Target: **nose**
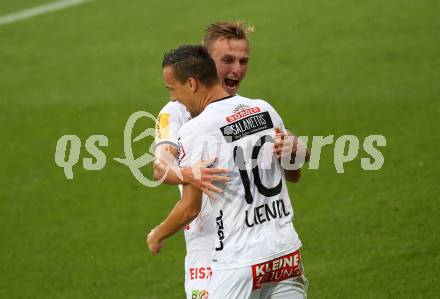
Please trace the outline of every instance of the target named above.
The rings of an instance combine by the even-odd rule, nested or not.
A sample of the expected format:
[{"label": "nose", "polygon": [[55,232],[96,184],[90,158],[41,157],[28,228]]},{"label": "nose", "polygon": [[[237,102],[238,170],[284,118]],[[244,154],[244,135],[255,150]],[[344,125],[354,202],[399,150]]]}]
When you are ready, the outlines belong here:
[{"label": "nose", "polygon": [[234,75],[240,78],[241,78],[243,72],[241,64],[240,65],[239,61],[235,61],[233,65],[231,70]]}]

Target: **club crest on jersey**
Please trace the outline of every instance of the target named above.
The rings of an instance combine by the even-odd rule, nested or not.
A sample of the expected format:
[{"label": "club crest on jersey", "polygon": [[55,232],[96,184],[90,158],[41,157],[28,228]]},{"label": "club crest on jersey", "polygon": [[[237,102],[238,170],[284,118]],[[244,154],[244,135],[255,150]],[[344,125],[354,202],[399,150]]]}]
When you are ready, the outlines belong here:
[{"label": "club crest on jersey", "polygon": [[[256,113],[261,110],[259,107],[249,108],[249,109],[255,111],[251,115],[244,118],[238,116],[238,120],[234,122],[220,128],[222,134],[225,138],[226,142],[229,143],[236,141],[244,137],[264,130],[273,128],[273,123],[271,118],[269,112],[265,111],[260,113]],[[257,111],[252,109],[259,109]]]}]

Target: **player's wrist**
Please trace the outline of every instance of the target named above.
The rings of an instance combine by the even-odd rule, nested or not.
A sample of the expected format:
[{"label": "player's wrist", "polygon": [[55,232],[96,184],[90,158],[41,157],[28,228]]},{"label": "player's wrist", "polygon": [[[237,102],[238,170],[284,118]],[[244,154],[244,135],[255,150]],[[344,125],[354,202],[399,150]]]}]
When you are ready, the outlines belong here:
[{"label": "player's wrist", "polygon": [[182,177],[181,178],[182,184],[191,184],[192,178],[192,171],[190,167],[186,167],[181,169],[182,173]]},{"label": "player's wrist", "polygon": [[155,228],[153,230],[151,236],[151,240],[155,243],[159,243],[164,241],[165,239],[165,237],[163,233],[162,234],[163,223],[163,222]]}]

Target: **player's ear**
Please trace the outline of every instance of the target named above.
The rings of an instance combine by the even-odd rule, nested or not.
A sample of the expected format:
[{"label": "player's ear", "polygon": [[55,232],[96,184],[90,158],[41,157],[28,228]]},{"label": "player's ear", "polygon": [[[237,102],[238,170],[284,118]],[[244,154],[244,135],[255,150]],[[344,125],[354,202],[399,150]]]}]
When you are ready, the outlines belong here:
[{"label": "player's ear", "polygon": [[189,77],[187,83],[189,88],[190,88],[192,92],[196,92],[198,89],[198,83],[196,79],[192,77]]}]

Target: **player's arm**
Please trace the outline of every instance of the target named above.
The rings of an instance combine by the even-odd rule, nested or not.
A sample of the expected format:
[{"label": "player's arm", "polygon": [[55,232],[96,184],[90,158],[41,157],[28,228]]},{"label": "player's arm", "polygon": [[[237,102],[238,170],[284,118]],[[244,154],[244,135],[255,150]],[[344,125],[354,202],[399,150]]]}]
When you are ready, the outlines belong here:
[{"label": "player's arm", "polygon": [[161,111],[157,119],[155,140],[156,144],[155,151],[155,158],[153,164],[153,176],[156,181],[163,180],[165,183],[173,185],[186,184],[192,184],[209,195],[213,195],[210,193],[222,191],[213,185],[214,181],[225,182],[229,179],[225,175],[226,171],[223,169],[208,168],[213,161],[201,161],[190,167],[180,169],[177,162],[178,142],[178,132],[184,123],[185,113],[180,106],[170,102]]},{"label": "player's arm", "polygon": [[164,143],[156,146],[155,151],[155,158],[153,164],[153,175],[155,180],[157,181],[163,178],[165,183],[175,185],[182,184],[183,180],[176,162],[177,153],[177,149],[175,146],[168,143]]},{"label": "player's arm", "polygon": [[227,169],[215,168],[208,168],[215,160],[201,161],[190,167],[180,168],[177,164],[177,148],[169,143],[163,143],[156,146],[155,153],[155,159],[153,163],[153,175],[155,180],[159,180],[164,179],[165,183],[173,185],[185,184],[189,184],[193,185],[210,196],[212,196],[212,192],[223,192],[220,188],[214,186],[213,182],[229,182],[229,177],[225,174],[229,173]]},{"label": "player's arm", "polygon": [[157,255],[163,246],[166,239],[183,228],[194,220],[200,212],[202,199],[202,191],[191,185],[184,185],[183,188],[182,198],[176,204],[164,221],[150,232],[147,238],[147,246],[153,255]]},{"label": "player's arm", "polygon": [[[310,154],[303,143],[293,133],[286,129],[287,134],[283,132],[277,127],[276,132],[274,148],[274,153],[277,158],[288,157],[290,164],[294,164],[297,155],[302,155],[305,162],[309,161]],[[285,176],[287,181],[294,182],[298,182],[301,176],[301,169],[289,169],[291,170],[284,169]]]}]

